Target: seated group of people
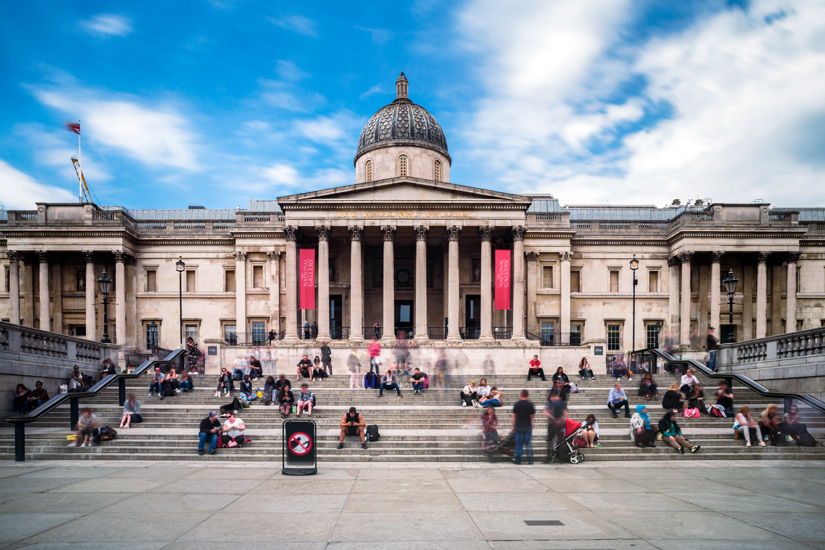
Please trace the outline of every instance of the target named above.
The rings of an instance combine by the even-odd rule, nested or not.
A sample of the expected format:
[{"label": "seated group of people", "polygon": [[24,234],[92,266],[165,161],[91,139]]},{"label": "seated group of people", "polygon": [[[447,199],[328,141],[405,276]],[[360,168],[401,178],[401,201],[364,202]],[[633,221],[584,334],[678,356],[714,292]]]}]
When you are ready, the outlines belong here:
[{"label": "seated group of people", "polygon": [[462,407],[471,406],[479,408],[489,408],[500,407],[502,403],[502,399],[501,392],[495,387],[490,387],[485,378],[482,378],[478,386],[474,380],[467,384],[460,393],[461,403]]},{"label": "seated group of people", "polygon": [[[229,448],[238,447],[242,447],[246,440],[244,433],[246,428],[243,420],[239,418],[234,410],[227,410],[224,416],[226,419],[223,424],[218,420],[219,412],[212,410],[209,415],[200,422],[199,431],[199,439],[198,454],[201,455],[205,454],[215,454],[219,436],[223,447]],[[205,445],[208,440],[209,444],[208,450],[204,450]]]},{"label": "seated group of people", "polygon": [[638,404],[630,420],[630,437],[639,448],[654,447],[657,436],[661,434],[662,440],[683,455],[686,448],[692,453],[696,452],[702,447],[692,443],[683,435],[672,410],[668,410],[656,426],[652,425],[645,404]]},{"label": "seated group of people", "polygon": [[778,413],[778,407],[774,404],[768,404],[761,414],[758,422],[754,420],[747,406],[741,407],[739,413],[735,415],[734,429],[744,436],[747,448],[751,446],[752,438],[756,438],[760,446],[765,447],[766,441],[770,441],[771,445],[783,445],[794,442],[796,436],[807,430],[806,424],[802,423],[798,407],[794,405],[790,406],[788,411],[781,417]]},{"label": "seated group of people", "polygon": [[184,392],[192,391],[194,388],[190,374],[184,370],[179,376],[175,368],[171,368],[166,375],[163,374],[160,367],[156,365],[150,379],[149,396],[153,396],[156,390],[160,400]]},{"label": "seated group of people", "polygon": [[[662,402],[662,407],[672,411],[677,414],[682,412],[685,408],[698,410],[700,414],[711,414],[710,408],[706,404],[703,386],[695,376],[691,369],[687,369],[680,382],[672,384],[669,390],[665,392]],[[726,381],[721,381],[715,393],[715,404],[711,408],[717,408],[726,417],[734,415],[733,394]]]},{"label": "seated group of people", "polygon": [[27,388],[24,384],[18,384],[14,393],[13,402],[13,410],[21,415],[25,415],[29,411],[35,409],[49,400],[49,396],[47,390],[45,389],[42,381],[35,381],[35,389],[31,390]]},{"label": "seated group of people", "polygon": [[[297,371],[296,375],[298,379],[303,378],[309,378],[311,382],[316,380],[321,381],[332,374],[331,362],[322,363],[321,357],[316,355],[313,361],[310,361],[308,354],[304,354],[302,358],[297,365]],[[326,372],[328,368],[329,373]]]},{"label": "seated group of people", "polygon": [[315,395],[309,391],[309,386],[305,383],[301,384],[301,390],[296,397],[291,388],[291,382],[285,378],[285,375],[281,374],[277,380],[271,376],[267,377],[263,392],[265,405],[278,405],[282,418],[287,418],[293,413],[300,417],[304,411],[310,418],[316,401]]}]

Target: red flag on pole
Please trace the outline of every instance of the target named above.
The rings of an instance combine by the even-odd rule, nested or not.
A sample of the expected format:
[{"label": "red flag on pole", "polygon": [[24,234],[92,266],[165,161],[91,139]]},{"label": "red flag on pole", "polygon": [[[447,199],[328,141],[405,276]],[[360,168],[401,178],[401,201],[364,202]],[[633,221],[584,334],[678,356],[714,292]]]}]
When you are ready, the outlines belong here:
[{"label": "red flag on pole", "polygon": [[65,122],[65,127],[70,131],[79,135],[81,134],[81,130],[80,123],[76,122],[67,122],[66,124]]},{"label": "red flag on pole", "polygon": [[299,291],[300,309],[316,309],[315,296],[315,249],[300,249],[299,258]]},{"label": "red flag on pole", "polygon": [[509,310],[511,307],[511,256],[509,250],[495,250],[495,289],[494,310]]}]

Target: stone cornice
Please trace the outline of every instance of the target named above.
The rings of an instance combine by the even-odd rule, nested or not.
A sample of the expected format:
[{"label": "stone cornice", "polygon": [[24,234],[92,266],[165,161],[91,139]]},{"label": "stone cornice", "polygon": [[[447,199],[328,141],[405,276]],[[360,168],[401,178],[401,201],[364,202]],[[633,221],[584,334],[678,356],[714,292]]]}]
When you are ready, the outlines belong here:
[{"label": "stone cornice", "polygon": [[661,246],[665,247],[669,245],[668,241],[664,238],[654,240],[649,237],[638,239],[623,237],[605,238],[591,237],[571,238],[571,245],[576,246],[633,246],[637,245],[654,246]]},{"label": "stone cornice", "polygon": [[194,245],[225,246],[234,247],[235,243],[234,239],[229,238],[225,239],[200,239],[196,238],[190,239],[179,239],[169,238],[167,239],[156,239],[152,240],[146,239],[142,239],[138,241],[138,246],[171,246]]}]

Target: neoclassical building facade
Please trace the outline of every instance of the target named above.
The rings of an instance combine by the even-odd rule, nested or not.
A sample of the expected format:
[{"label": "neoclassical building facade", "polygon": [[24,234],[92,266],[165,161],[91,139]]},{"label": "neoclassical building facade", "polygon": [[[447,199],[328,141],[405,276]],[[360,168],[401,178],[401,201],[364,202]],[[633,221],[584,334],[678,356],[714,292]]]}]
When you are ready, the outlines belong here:
[{"label": "neoclassical building facade", "polygon": [[[185,335],[203,341],[262,344],[273,330],[280,346],[300,345],[304,322],[317,325],[317,338],[358,345],[373,336],[375,322],[386,339],[402,331],[420,344],[469,346],[487,349],[533,346],[602,349],[604,356],[650,346],[669,333],[677,343],[696,346],[711,325],[742,340],[825,325],[825,208],[777,207],[762,203],[645,206],[564,206],[550,195],[516,195],[450,182],[451,161],[444,132],[430,112],[408,100],[408,80],[400,75],[396,100],[378,111],[363,128],[354,160],[355,184],[266,200],[252,200],[246,209],[141,210],[85,204],[38,203],[35,210],[0,213],[0,267],[4,276],[0,292],[0,320],[99,340],[103,332],[103,302],[97,282],[104,270],[112,280],[107,331],[114,342],[138,352],[155,345],[172,349],[180,343],[179,319]],[[315,250],[315,309],[299,309],[299,249]],[[494,309],[495,251],[510,251],[511,309]],[[729,298],[721,282],[730,270],[740,280],[733,298],[733,324],[729,324]],[[632,270],[630,260],[636,257],[639,269]]]}]

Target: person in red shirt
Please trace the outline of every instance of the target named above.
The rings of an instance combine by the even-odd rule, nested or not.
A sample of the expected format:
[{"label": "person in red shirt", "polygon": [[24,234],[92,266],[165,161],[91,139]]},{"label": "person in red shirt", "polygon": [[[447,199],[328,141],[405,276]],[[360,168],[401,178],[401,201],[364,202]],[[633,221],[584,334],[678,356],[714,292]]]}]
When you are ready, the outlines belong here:
[{"label": "person in red shirt", "polygon": [[530,381],[532,376],[540,376],[543,381],[547,381],[543,370],[541,367],[541,363],[536,354],[533,358],[529,363],[529,368],[527,377],[527,381]]}]

